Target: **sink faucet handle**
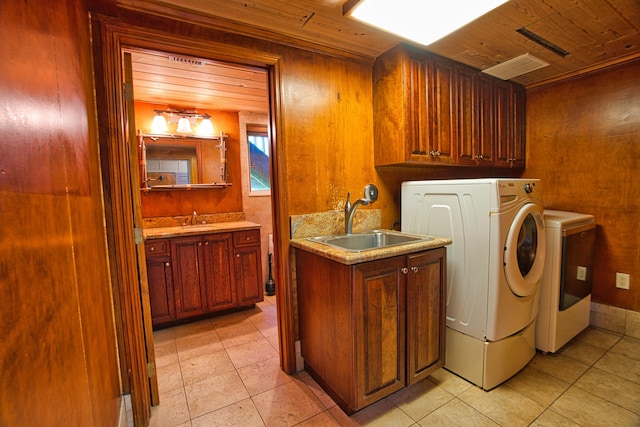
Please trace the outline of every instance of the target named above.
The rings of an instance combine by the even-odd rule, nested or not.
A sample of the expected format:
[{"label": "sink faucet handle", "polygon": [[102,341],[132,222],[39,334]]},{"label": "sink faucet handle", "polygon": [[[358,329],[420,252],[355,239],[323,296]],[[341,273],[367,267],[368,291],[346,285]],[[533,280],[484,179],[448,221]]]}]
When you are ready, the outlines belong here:
[{"label": "sink faucet handle", "polygon": [[345,211],[347,211],[351,208],[350,197],[351,192],[348,192],[346,201],[345,206]]}]

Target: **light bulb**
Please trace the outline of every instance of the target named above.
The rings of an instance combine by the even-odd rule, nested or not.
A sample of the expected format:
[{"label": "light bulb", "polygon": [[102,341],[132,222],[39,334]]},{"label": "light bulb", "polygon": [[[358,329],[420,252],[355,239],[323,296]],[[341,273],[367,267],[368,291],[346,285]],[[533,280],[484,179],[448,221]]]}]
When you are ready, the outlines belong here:
[{"label": "light bulb", "polygon": [[177,130],[178,133],[191,133],[192,131],[189,119],[186,117],[181,117],[179,120]]},{"label": "light bulb", "polygon": [[154,118],[151,125],[151,129],[153,133],[166,133],[168,132],[168,128],[166,120],[161,114],[157,114]]},{"label": "light bulb", "polygon": [[198,127],[198,134],[202,136],[213,136],[214,132],[213,125],[210,119],[206,118],[204,119],[203,119]]}]

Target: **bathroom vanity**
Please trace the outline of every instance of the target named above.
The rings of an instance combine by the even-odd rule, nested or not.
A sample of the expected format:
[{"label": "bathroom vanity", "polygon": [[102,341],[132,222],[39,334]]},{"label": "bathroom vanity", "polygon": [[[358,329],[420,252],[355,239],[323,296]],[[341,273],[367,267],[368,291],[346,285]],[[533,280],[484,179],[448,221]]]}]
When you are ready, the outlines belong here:
[{"label": "bathroom vanity", "polygon": [[260,225],[245,221],[185,226],[152,228],[144,230],[148,282],[153,326],[167,326],[188,319],[220,311],[248,307],[263,300],[263,289],[260,241]]}]

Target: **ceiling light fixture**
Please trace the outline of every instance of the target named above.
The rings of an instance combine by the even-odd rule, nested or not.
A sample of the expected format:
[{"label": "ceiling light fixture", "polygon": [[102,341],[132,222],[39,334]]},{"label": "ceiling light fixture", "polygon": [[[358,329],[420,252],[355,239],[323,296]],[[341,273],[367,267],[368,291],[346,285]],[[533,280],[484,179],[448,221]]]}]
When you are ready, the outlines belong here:
[{"label": "ceiling light fixture", "polygon": [[[209,138],[213,137],[214,132],[210,114],[199,113],[194,109],[183,109],[170,107],[165,110],[154,110],[155,115],[151,125],[151,133],[159,135],[169,135],[173,133],[182,134],[183,137],[194,132],[193,127],[195,125],[197,135],[201,137]],[[172,128],[175,129],[175,132],[170,132],[168,124],[172,124]],[[177,123],[177,128],[173,126]]]},{"label": "ceiling light fixture", "polygon": [[348,0],[343,7],[343,14],[383,30],[422,44],[428,45],[462,27],[509,0],[448,0],[444,1],[406,0]]}]

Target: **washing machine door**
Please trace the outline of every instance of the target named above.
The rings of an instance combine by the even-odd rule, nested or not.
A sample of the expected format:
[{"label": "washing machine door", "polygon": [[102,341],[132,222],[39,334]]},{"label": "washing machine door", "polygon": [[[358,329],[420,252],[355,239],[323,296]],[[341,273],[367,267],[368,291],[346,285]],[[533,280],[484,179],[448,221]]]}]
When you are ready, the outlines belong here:
[{"label": "washing machine door", "polygon": [[544,223],[540,208],[532,203],[527,203],[516,214],[507,234],[504,249],[504,273],[509,287],[516,296],[525,297],[532,295],[536,292],[543,274],[545,255],[545,236]]}]

